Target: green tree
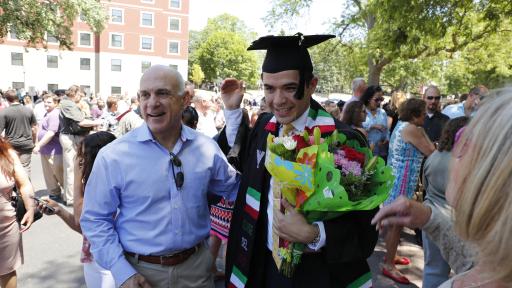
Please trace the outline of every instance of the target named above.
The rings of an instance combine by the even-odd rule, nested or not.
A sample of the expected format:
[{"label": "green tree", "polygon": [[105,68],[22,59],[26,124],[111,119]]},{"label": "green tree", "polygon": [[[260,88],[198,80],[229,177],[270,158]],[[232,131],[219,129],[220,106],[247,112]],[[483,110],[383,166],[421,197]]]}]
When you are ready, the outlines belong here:
[{"label": "green tree", "polygon": [[56,38],[59,42],[60,48],[69,50],[73,49],[72,34],[73,23],[81,13],[83,18],[89,25],[94,33],[99,33],[104,29],[107,17],[99,1],[93,0],[47,0],[43,1],[39,0],[4,0],[0,2],[0,8],[2,12],[0,15],[0,38],[4,38],[9,31],[15,32],[18,39],[25,40],[28,47],[42,47],[47,48],[46,33]]},{"label": "green tree", "polygon": [[239,35],[233,32],[225,31],[217,31],[210,35],[206,41],[202,44],[196,52],[197,63],[202,69],[205,76],[205,80],[210,81],[217,81],[229,77],[233,77],[244,80],[251,85],[255,85],[258,78],[258,64],[255,55],[246,50],[247,46],[247,42]]},{"label": "green tree", "polygon": [[[333,24],[333,29],[339,36],[343,44],[348,46],[362,43],[367,55],[368,79],[369,84],[379,84],[384,67],[397,60],[417,59],[435,56],[443,52],[454,53],[463,49],[470,44],[489,37],[503,30],[504,23],[512,14],[512,2],[505,0],[471,1],[449,0],[427,0],[407,1],[385,0],[347,0],[345,9],[340,18],[335,20]],[[300,16],[303,11],[309,8],[313,0],[274,0],[272,8],[265,19],[268,26],[273,26],[277,23],[285,24],[295,17]]]},{"label": "green tree", "polygon": [[244,22],[234,16],[227,14],[223,14],[208,20],[207,24],[203,30],[199,31],[190,31],[189,36],[189,77],[192,78],[194,64],[198,64],[204,73],[206,81],[216,81],[228,77],[236,77],[245,81],[251,86],[256,85],[261,53],[248,52],[246,49],[249,45],[250,41],[256,38],[257,34],[249,29]]},{"label": "green tree", "polygon": [[205,77],[205,76],[201,68],[198,64],[193,64],[191,68],[191,73],[190,80],[195,84],[199,86],[203,81]]}]

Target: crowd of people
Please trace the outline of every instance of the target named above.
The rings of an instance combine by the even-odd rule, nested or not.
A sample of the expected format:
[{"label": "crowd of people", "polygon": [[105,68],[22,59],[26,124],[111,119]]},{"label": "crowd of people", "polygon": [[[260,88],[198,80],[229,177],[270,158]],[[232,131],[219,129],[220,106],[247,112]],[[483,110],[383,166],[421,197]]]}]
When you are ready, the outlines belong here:
[{"label": "crowd of people", "polygon": [[[87,287],[214,287],[214,280],[224,280],[226,287],[369,287],[372,279],[367,259],[374,251],[381,230],[386,252],[381,264],[381,273],[397,283],[409,284],[410,280],[396,266],[410,264],[411,260],[396,254],[403,226],[417,229],[425,254],[423,287],[508,287],[512,285],[508,239],[512,236],[512,196],[507,192],[512,172],[509,162],[512,127],[509,120],[512,92],[506,89],[489,92],[482,84],[470,90],[464,101],[441,107],[441,90],[433,85],[425,88],[420,98],[407,98],[403,92],[394,92],[385,104],[383,88],[376,85],[367,86],[364,78],[355,78],[352,84],[353,97],[345,102],[316,102],[312,97],[318,83],[307,48],[327,40],[330,36],[264,36],[251,44],[250,50],[267,50],[262,69],[263,97],[259,104],[244,100],[245,83],[237,79],[224,79],[215,96],[196,89],[176,71],[166,66],[154,65],[141,76],[137,97],[86,97],[77,85],[55,93],[45,93],[34,103],[11,90],[3,92],[0,110],[0,130],[5,134],[0,139],[0,248],[0,288],[16,287],[16,271],[22,260],[20,233],[30,228],[38,211],[59,217],[73,230],[83,235],[81,260]],[[285,200],[275,197],[274,182],[265,165],[268,134],[284,136],[310,131],[318,126],[324,135],[340,132],[384,159],[394,175],[392,188],[381,208],[365,211],[350,211],[328,220],[310,223]],[[276,246],[272,234],[291,242],[304,244],[304,253],[291,278],[283,275],[276,265],[272,252]],[[39,153],[49,199],[35,201],[30,179],[32,153]],[[18,222],[10,198],[17,190],[27,210]],[[225,271],[218,271],[215,264],[222,241],[227,243]],[[318,117],[323,111],[328,111],[332,117]]]}]

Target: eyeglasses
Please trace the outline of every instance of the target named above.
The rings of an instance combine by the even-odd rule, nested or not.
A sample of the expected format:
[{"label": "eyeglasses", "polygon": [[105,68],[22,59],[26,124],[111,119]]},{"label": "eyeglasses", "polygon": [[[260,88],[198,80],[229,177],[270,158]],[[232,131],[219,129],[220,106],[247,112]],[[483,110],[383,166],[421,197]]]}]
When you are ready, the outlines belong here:
[{"label": "eyeglasses", "polygon": [[[173,176],[177,190],[181,191],[182,186],[183,188],[184,180],[184,174],[182,168],[182,163],[178,156],[172,152],[169,152],[171,159],[171,164],[173,175]],[[178,171],[176,174],[174,169],[175,165],[178,169]]]},{"label": "eyeglasses", "polygon": [[379,103],[383,101],[385,99],[383,98],[374,98],[374,101],[377,103]]},{"label": "eyeglasses", "polygon": [[429,100],[435,100],[433,99],[437,100],[440,100],[441,98],[441,96],[427,96],[426,98]]}]

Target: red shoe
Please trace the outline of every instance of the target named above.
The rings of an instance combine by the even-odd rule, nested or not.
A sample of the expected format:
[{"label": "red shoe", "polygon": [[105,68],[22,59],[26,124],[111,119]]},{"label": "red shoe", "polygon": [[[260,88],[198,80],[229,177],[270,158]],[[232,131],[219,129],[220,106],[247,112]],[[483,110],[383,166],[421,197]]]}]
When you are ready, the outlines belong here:
[{"label": "red shoe", "polygon": [[[407,265],[411,264],[411,260],[409,258],[405,257],[401,257],[397,259],[395,259],[394,264],[397,265]],[[386,261],[386,257],[384,257],[384,261]]]},{"label": "red shoe", "polygon": [[382,274],[387,277],[391,279],[396,282],[407,285],[411,283],[410,282],[408,278],[402,275],[400,276],[396,276],[385,268],[382,268]]}]

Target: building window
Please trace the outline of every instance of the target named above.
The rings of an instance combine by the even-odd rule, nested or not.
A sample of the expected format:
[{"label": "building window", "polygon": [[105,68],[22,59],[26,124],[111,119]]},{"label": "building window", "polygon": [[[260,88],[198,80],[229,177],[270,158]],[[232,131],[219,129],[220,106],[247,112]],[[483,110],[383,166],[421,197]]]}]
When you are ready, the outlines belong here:
[{"label": "building window", "polygon": [[179,18],[169,17],[168,30],[171,31],[175,31],[179,32],[180,30],[181,23],[181,19]]},{"label": "building window", "polygon": [[11,52],[11,64],[15,66],[23,66],[23,53]]},{"label": "building window", "polygon": [[153,49],[153,37],[143,36],[141,36],[141,45],[140,49],[143,50],[148,51],[152,51]]},{"label": "building window", "polygon": [[80,58],[80,70],[90,70],[90,58]]},{"label": "building window", "polygon": [[83,13],[80,13],[79,16],[79,20],[83,22],[87,21],[86,20],[85,17]]},{"label": "building window", "polygon": [[168,54],[179,54],[180,42],[178,41],[168,41]]},{"label": "building window", "polygon": [[145,27],[153,27],[153,18],[154,14],[151,12],[141,12],[140,16],[141,14],[140,26]]},{"label": "building window", "polygon": [[115,8],[111,8],[110,18],[110,22],[112,23],[123,24],[124,22],[124,13],[123,9]]},{"label": "building window", "polygon": [[51,55],[47,55],[47,68],[58,68],[58,56]]},{"label": "building window", "polygon": [[154,4],[154,0],[141,0],[142,3]]},{"label": "building window", "polygon": [[47,91],[52,92],[52,93],[56,90],[58,89],[58,84],[48,84],[47,87]]},{"label": "building window", "polygon": [[92,33],[86,32],[80,32],[79,35],[79,46],[83,46],[90,47],[92,46]]},{"label": "building window", "polygon": [[9,38],[13,40],[18,40],[19,38],[17,37],[17,33],[15,29],[11,28],[9,30]]},{"label": "building window", "polygon": [[117,86],[111,86],[111,93],[112,95],[119,94],[117,95],[121,94],[121,87]]},{"label": "building window", "polygon": [[55,36],[49,33],[47,33],[47,43],[53,43],[58,44],[59,42]]},{"label": "building window", "polygon": [[113,48],[123,48],[123,36],[122,34],[114,33],[110,33],[110,47]]},{"label": "building window", "polygon": [[149,61],[142,61],[141,64],[141,72],[143,73],[148,69],[151,67],[151,62]]},{"label": "building window", "polygon": [[121,71],[121,59],[111,59],[111,71]]},{"label": "building window", "polygon": [[169,0],[169,7],[173,9],[180,9],[181,7],[181,0]]},{"label": "building window", "polygon": [[24,83],[25,82],[12,82],[12,88],[16,90],[19,89],[25,88]]},{"label": "building window", "polygon": [[177,71],[178,69],[178,65],[173,64],[169,64],[169,67],[172,69]]}]

